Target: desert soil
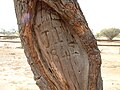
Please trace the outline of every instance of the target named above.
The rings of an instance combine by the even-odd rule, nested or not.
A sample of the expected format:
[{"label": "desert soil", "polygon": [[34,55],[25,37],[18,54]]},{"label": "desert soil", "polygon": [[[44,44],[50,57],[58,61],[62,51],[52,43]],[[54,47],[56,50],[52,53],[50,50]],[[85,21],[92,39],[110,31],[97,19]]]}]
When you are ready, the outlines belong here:
[{"label": "desert soil", "polygon": [[[39,88],[37,87],[33,78],[33,75],[31,71],[30,67],[27,62],[27,60],[24,54],[24,50],[20,48],[16,48],[20,46],[20,44],[17,45],[12,43],[12,45],[7,43],[0,43],[0,90],[39,90]],[[120,47],[112,47],[100,46],[99,48],[101,52],[102,62],[102,66],[101,71],[102,69],[103,86],[104,90],[120,90]],[[118,43],[116,44],[120,44],[120,43]]]}]

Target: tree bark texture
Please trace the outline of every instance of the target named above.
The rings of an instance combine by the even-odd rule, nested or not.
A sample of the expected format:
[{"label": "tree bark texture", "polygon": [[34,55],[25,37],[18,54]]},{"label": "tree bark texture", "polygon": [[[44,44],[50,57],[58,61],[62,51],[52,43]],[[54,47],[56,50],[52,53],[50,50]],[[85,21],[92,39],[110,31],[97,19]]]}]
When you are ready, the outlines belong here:
[{"label": "tree bark texture", "polygon": [[39,87],[42,90],[102,90],[101,68],[101,59],[100,52],[97,46],[96,40],[90,30],[82,12],[76,0],[14,0],[16,14],[20,33],[20,36],[28,62],[31,67],[31,69],[33,72],[36,83]]}]

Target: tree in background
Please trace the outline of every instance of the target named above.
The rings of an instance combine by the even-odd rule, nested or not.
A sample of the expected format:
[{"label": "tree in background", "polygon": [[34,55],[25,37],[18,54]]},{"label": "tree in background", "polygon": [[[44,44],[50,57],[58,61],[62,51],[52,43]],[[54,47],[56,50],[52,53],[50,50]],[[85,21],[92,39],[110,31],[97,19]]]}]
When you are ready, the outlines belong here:
[{"label": "tree in background", "polygon": [[109,29],[104,29],[100,31],[100,36],[104,36],[105,37],[109,40],[112,40],[113,38],[118,36],[120,32],[120,29],[114,28],[107,28]]},{"label": "tree in background", "polygon": [[34,78],[35,80],[40,89],[41,90],[102,90],[101,68],[101,61],[100,52],[97,46],[96,40],[90,30],[81,10],[76,0],[14,0],[15,7],[18,24],[19,28],[20,36],[28,62],[31,67],[32,72],[33,70]]},{"label": "tree in background", "polygon": [[96,33],[95,36],[96,38],[100,38],[101,37],[100,32]]},{"label": "tree in background", "polygon": [[8,30],[6,30],[2,28],[1,27],[0,34],[3,34],[5,37],[5,35],[8,36],[13,36],[11,35],[15,36],[19,36],[19,34],[18,30],[14,29]]},{"label": "tree in background", "polygon": [[1,27],[0,34],[6,35],[6,30],[2,28]]},{"label": "tree in background", "polygon": [[117,34],[117,38],[120,38],[120,32],[118,36]]}]

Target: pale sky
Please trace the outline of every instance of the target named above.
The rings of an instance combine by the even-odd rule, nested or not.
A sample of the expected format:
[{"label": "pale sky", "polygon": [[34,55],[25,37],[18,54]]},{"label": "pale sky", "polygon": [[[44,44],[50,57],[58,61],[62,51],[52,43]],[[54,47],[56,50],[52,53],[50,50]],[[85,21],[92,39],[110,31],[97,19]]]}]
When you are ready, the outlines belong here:
[{"label": "pale sky", "polygon": [[94,31],[92,32],[96,32],[102,29],[107,28],[114,27],[116,28],[120,28],[120,0],[79,0],[80,5],[85,16],[90,28]]},{"label": "pale sky", "polygon": [[[93,32],[97,32],[101,30],[101,29],[114,27],[116,28],[120,28],[120,0],[78,0],[78,1],[87,21],[89,26],[93,31]],[[14,9],[13,0],[1,0],[0,3],[0,28],[7,29],[5,30],[17,29],[17,24],[16,17],[14,11]]]},{"label": "pale sky", "polygon": [[0,3],[0,28],[2,28],[6,30],[17,29],[17,23],[15,14],[14,9],[14,7],[13,0],[1,0]]}]

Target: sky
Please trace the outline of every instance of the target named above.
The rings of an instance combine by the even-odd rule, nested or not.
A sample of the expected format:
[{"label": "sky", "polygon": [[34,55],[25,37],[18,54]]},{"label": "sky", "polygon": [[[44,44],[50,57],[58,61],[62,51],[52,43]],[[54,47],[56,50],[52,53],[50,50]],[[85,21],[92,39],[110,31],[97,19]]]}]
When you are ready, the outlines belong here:
[{"label": "sky", "polygon": [[120,28],[120,9],[119,11],[120,7],[120,0],[78,0],[80,5],[80,7],[81,7],[87,21],[89,26],[93,32],[99,32],[101,29],[114,27],[115,28]]},{"label": "sky", "polygon": [[[84,15],[85,15],[85,17],[91,30],[96,33],[105,28],[109,28],[113,27],[116,28],[120,28],[120,10],[119,12],[120,6],[120,0],[78,0],[79,3]],[[2,29],[8,30],[17,29],[17,22],[15,14],[13,0],[1,0],[0,3],[0,28],[4,28]]]},{"label": "sky", "polygon": [[0,28],[7,30],[16,29],[17,29],[17,22],[15,14],[13,0],[1,0],[0,3]]}]

